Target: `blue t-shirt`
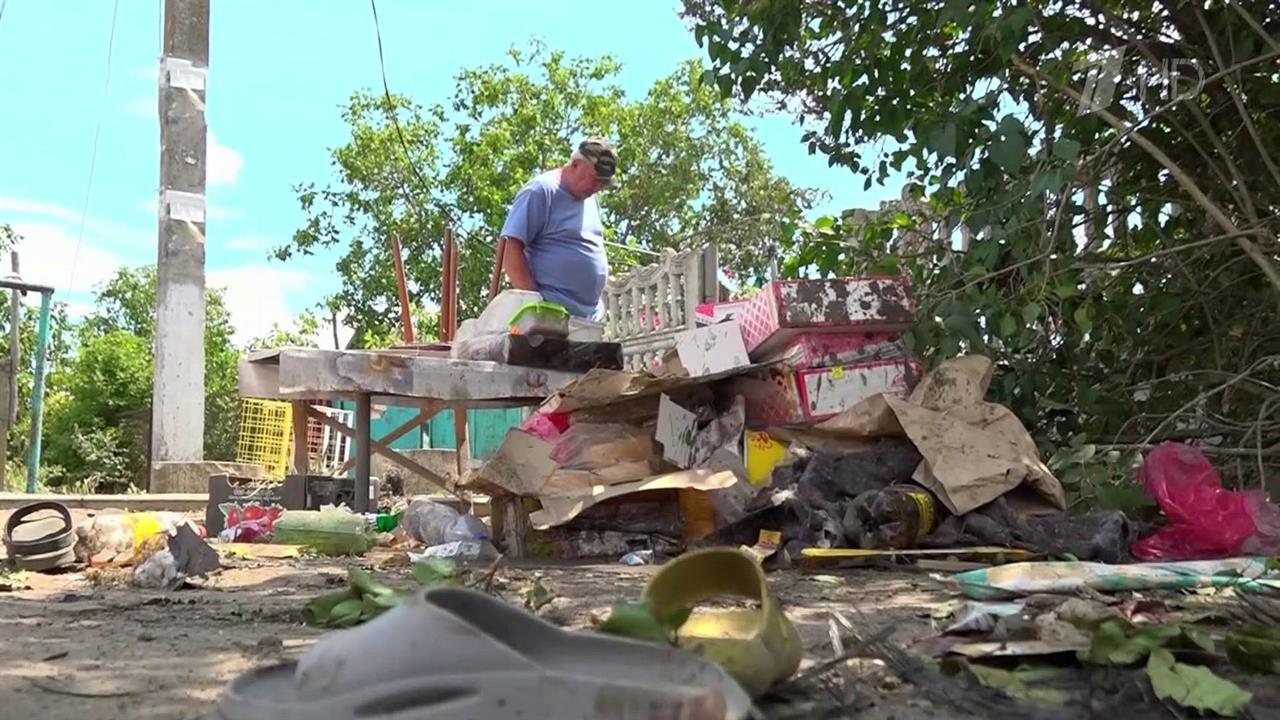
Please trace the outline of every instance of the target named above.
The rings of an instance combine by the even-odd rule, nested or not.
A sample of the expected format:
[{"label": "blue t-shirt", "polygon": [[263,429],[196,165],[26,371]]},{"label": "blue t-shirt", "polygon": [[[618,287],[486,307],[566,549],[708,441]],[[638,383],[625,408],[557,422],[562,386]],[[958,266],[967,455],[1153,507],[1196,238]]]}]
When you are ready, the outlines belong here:
[{"label": "blue t-shirt", "polygon": [[525,256],[538,291],[546,300],[561,304],[574,316],[599,320],[608,266],[603,240],[604,233],[595,197],[579,200],[561,186],[559,169],[536,176],[516,195],[500,235],[520,240],[524,245]]}]

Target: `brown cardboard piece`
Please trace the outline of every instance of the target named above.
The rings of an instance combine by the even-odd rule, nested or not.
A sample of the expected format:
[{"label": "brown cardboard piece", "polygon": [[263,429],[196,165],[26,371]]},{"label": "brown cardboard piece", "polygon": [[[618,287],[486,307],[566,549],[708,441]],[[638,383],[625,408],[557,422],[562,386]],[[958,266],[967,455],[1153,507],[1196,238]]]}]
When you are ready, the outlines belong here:
[{"label": "brown cardboard piece", "polygon": [[859,439],[906,435],[924,456],[912,479],[931,490],[952,513],[965,514],[1025,484],[1040,501],[1040,506],[1027,509],[1033,513],[1066,509],[1063,487],[1039,457],[1034,441],[1016,416],[1004,406],[982,400],[991,382],[992,364],[987,357],[972,355],[946,361],[922,380],[907,400],[884,395],[874,396],[797,437],[814,441]]},{"label": "brown cardboard piece", "polygon": [[696,469],[661,475],[637,481],[607,486],[595,486],[584,492],[567,495],[545,495],[538,498],[543,508],[530,514],[529,519],[535,529],[546,529],[569,521],[587,508],[606,500],[628,494],[653,490],[676,489],[691,489],[709,491],[728,488],[738,481],[733,472],[716,472],[705,469]]},{"label": "brown cardboard piece", "polygon": [[650,459],[620,458],[615,462],[588,469],[564,468],[551,458],[552,444],[517,429],[510,429],[493,457],[463,483],[489,492],[494,488],[517,496],[538,496],[549,493],[583,492],[595,487],[635,481],[651,476],[655,470]]}]

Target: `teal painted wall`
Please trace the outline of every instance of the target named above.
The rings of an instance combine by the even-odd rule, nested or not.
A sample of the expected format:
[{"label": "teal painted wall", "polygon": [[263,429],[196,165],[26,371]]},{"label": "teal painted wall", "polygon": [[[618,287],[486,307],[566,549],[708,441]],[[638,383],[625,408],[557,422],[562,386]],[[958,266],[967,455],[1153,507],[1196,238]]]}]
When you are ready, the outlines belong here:
[{"label": "teal painted wall", "polygon": [[[418,413],[418,409],[398,406],[387,406],[385,410],[381,416],[374,416],[371,420],[371,437],[375,440],[381,439],[410,420]],[[424,447],[423,441],[428,425],[424,424],[421,429],[408,432],[390,444],[390,448],[398,450],[419,449]],[[341,401],[335,404],[341,409],[354,411],[354,402],[346,401]]]},{"label": "teal painted wall", "polygon": [[[468,431],[472,456],[479,459],[484,459],[493,455],[500,445],[508,429],[519,425],[523,420],[523,410],[519,408],[506,409],[477,409],[468,411]],[[456,447],[452,410],[446,410],[437,414],[417,431],[411,431],[391,443],[391,449],[403,450],[427,448],[451,449]],[[371,419],[371,435],[374,440],[382,438],[414,417],[418,410],[410,407],[388,406],[383,414]],[[342,409],[354,410],[354,402],[342,401],[335,404]]]},{"label": "teal painted wall", "polygon": [[[501,444],[508,430],[519,425],[523,420],[523,410],[519,408],[509,409],[478,409],[468,410],[468,437],[470,442],[472,458],[485,459],[493,455]],[[452,411],[442,411],[430,420],[428,434],[431,448],[456,448],[456,442]]]}]

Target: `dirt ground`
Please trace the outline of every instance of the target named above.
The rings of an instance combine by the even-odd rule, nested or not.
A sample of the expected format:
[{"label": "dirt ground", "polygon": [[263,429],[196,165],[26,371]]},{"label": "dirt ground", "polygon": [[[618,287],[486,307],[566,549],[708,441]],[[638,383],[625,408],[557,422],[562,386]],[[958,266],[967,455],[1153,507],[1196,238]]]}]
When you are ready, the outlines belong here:
[{"label": "dirt ground", "polygon": [[[399,551],[380,549],[360,559],[227,559],[228,567],[201,588],[162,593],[126,587],[95,587],[83,572],[29,576],[30,589],[0,594],[0,717],[52,720],[214,720],[213,702],[222,686],[238,674],[258,666],[298,657],[322,633],[301,623],[301,609],[310,598],[343,585],[350,562],[372,570],[376,578],[392,586],[409,587],[412,583]],[[941,583],[924,573],[861,569],[848,571],[778,572],[769,581],[803,636],[806,667],[833,654],[828,627],[831,609],[843,612],[855,625],[869,632],[892,625],[895,639],[906,643],[930,633],[929,610],[950,597]],[[564,627],[587,628],[606,615],[615,600],[638,597],[654,568],[603,564],[541,566],[504,564],[495,577],[495,590],[514,603],[521,603],[524,592],[539,576],[559,597],[540,613]],[[858,666],[861,717],[907,719],[951,716],[937,713],[872,660]]]}]

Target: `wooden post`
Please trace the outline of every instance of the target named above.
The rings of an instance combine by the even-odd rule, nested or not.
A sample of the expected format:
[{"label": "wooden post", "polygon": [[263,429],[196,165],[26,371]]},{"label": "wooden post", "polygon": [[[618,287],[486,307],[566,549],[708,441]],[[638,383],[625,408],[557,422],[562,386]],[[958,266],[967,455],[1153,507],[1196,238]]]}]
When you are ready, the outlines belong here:
[{"label": "wooden post", "polygon": [[444,285],[442,291],[442,304],[440,318],[441,327],[440,332],[441,340],[448,342],[452,341],[458,324],[457,311],[458,257],[452,229],[447,227],[444,236],[444,254],[443,271]]},{"label": "wooden post", "polygon": [[291,414],[293,442],[293,465],[294,473],[300,475],[307,475],[310,471],[310,465],[308,435],[308,416],[306,412],[307,401],[293,401]]},{"label": "wooden post", "polygon": [[415,340],[410,302],[400,243],[397,235],[391,234],[391,243],[401,315],[403,342],[408,345],[414,344]]},{"label": "wooden post", "polygon": [[469,466],[470,452],[468,433],[468,426],[467,409],[465,405],[458,404],[453,407],[456,453],[455,451],[456,475],[455,485],[462,482],[465,470]]},{"label": "wooden post", "polygon": [[353,495],[354,511],[359,514],[368,512],[370,505],[369,493],[371,472],[371,397],[367,394],[359,394],[356,399],[355,421],[356,447],[355,485]]}]

